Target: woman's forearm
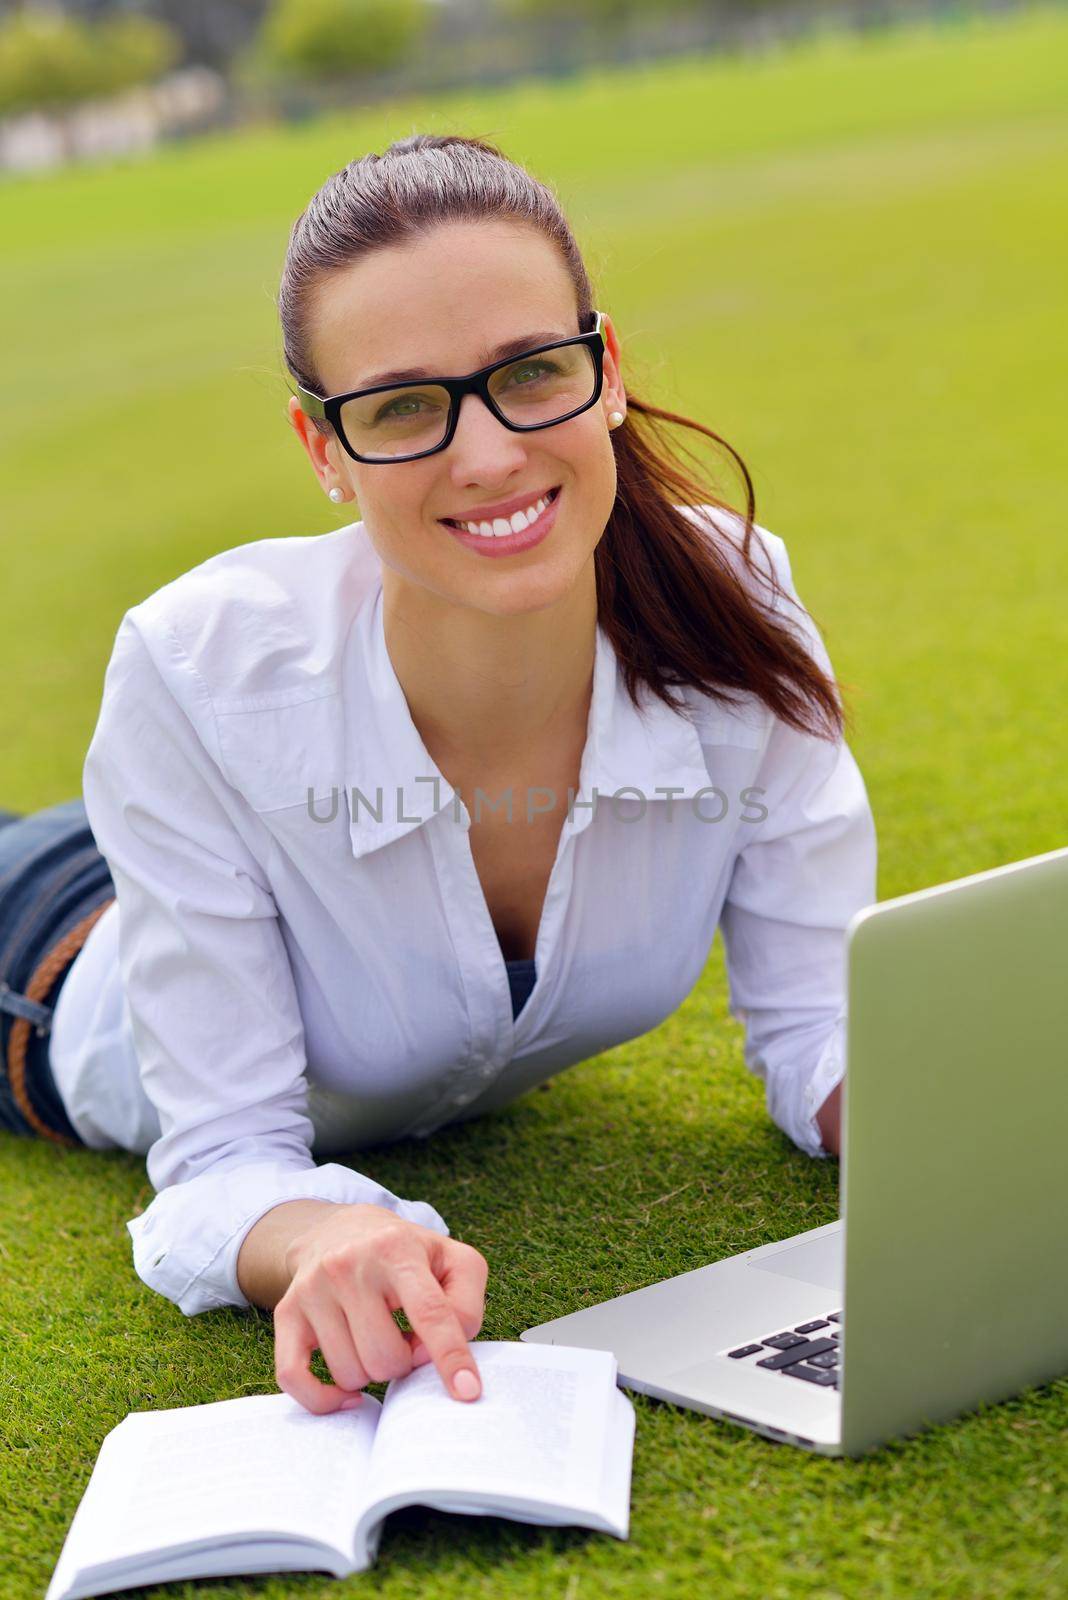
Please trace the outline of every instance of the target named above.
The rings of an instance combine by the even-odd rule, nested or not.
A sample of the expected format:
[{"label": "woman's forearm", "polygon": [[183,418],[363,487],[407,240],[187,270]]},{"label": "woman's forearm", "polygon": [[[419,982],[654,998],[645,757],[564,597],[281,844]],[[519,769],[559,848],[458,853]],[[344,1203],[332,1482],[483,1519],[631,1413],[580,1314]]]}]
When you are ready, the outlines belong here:
[{"label": "woman's forearm", "polygon": [[291,1244],[322,1216],[338,1209],[338,1202],[309,1199],[284,1201],[263,1214],[248,1232],[242,1244],[237,1261],[238,1286],[249,1301],[266,1309],[273,1309],[289,1287],[293,1275],[287,1264],[287,1253]]}]

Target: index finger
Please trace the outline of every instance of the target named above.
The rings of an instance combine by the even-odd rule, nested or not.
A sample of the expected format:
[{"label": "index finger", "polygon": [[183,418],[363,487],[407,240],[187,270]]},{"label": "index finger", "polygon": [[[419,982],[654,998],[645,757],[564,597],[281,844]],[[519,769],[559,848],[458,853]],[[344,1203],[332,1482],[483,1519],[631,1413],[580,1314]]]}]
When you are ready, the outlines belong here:
[{"label": "index finger", "polygon": [[[481,1253],[460,1241],[451,1238],[442,1240],[437,1263],[432,1259],[432,1268],[457,1315],[467,1340],[473,1340],[477,1335],[483,1323],[488,1264]],[[431,1359],[430,1354],[417,1334],[413,1332],[405,1335],[411,1351],[413,1365],[422,1365]]]},{"label": "index finger", "polygon": [[448,1391],[454,1398],[466,1401],[477,1399],[481,1392],[481,1384],[476,1364],[468,1346],[467,1336],[441,1284],[432,1272],[427,1261],[423,1259],[395,1264],[391,1274],[394,1290],[402,1308],[418,1338],[426,1348]]}]

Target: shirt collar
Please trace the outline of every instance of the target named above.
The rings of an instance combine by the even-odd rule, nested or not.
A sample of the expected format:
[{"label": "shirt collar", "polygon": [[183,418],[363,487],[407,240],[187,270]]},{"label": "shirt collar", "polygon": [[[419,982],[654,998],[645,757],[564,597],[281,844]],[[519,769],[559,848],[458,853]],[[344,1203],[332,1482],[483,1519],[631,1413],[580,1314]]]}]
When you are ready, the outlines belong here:
[{"label": "shirt collar", "polygon": [[[351,683],[357,685],[348,708],[346,779],[351,851],[358,858],[392,842],[444,809],[458,825],[463,826],[464,802],[431,757],[413,721],[386,646],[383,615],[383,593],[380,581],[366,598],[353,623]],[[711,783],[696,728],[687,710],[674,711],[641,686],[642,710],[637,709],[627,694],[614,649],[601,626],[597,624],[593,688],[573,816],[564,820],[563,829],[578,834],[595,819],[590,804],[596,789],[598,810],[621,788],[630,811],[638,801],[634,789],[650,803],[663,803],[668,797],[656,789],[677,789],[676,799],[691,797]],[[566,807],[566,794],[557,803]]]}]

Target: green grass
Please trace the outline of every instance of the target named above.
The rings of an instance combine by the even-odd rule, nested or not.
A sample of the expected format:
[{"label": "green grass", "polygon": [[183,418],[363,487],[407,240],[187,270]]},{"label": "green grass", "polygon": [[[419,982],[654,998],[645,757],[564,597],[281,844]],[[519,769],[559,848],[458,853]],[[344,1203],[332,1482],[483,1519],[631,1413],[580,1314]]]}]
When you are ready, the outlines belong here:
[{"label": "green grass", "polygon": [[[756,476],[759,520],[786,539],[800,592],[823,628],[839,677],[855,687],[852,744],[869,786],[880,836],[881,898],[1063,845],[1068,791],[1062,716],[1068,695],[1068,543],[1064,536],[1068,16],[1038,11],[983,23],[823,42],[755,60],[693,61],[361,115],[179,147],[128,164],[6,184],[0,285],[6,370],[0,447],[5,611],[2,804],[24,810],[76,795],[114,633],[124,609],[212,552],[247,540],[339,526],[286,423],[273,300],[290,222],[325,177],[357,153],[417,128],[488,133],[557,187],[577,227],[635,391],[700,417],[737,446]],[[848,1463],[816,1459],[696,1414],[639,1398],[631,1542],[411,1511],[394,1517],[367,1587],[384,1596],[809,1596],[1047,1597],[1066,1594],[1065,1380]],[[730,1016],[718,939],[702,983],[655,1033],[597,1057],[494,1119],[353,1158],[402,1194],[427,1197],[492,1263],[485,1334],[512,1338],[529,1323],[836,1217],[838,1164],[807,1159],[768,1121]],[[41,1593],[105,1432],[129,1411],[274,1389],[270,1318],[226,1311],[189,1320],[135,1278],[124,1224],[151,1196],[137,1156],[63,1151],[0,1134],[0,1348],[3,1352],[3,1600]],[[335,1594],[334,1581],[316,1575],[182,1586],[192,1594]]]}]

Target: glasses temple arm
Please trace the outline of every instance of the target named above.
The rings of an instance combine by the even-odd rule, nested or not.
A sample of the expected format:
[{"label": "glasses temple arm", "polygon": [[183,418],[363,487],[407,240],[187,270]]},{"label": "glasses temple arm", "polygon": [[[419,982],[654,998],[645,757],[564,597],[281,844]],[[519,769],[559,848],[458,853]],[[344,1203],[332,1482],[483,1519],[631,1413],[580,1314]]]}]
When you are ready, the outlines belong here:
[{"label": "glasses temple arm", "polygon": [[325,408],[322,398],[309,391],[299,384],[295,384],[296,389],[301,401],[302,408],[308,416],[325,419]]}]

